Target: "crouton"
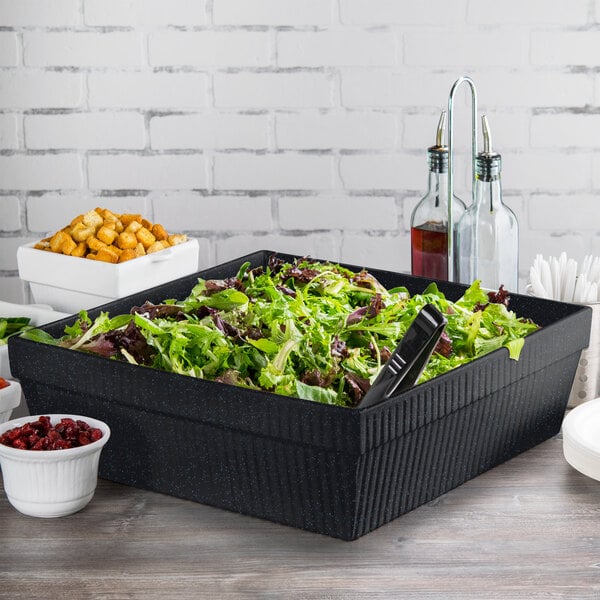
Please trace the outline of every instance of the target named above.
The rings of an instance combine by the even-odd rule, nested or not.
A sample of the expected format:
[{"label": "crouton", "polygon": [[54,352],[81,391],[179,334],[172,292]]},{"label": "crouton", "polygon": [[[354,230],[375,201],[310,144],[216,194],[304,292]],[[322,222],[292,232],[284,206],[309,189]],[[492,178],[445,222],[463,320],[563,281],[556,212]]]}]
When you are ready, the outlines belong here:
[{"label": "crouton", "polygon": [[86,241],[88,248],[93,251],[96,252],[102,248],[106,246],[106,244],[94,236],[90,236]]},{"label": "crouton", "polygon": [[116,231],[104,225],[96,232],[96,237],[103,242],[108,245],[112,244],[118,235]]},{"label": "crouton", "polygon": [[118,262],[119,256],[113,247],[106,246],[98,250],[97,255],[97,260],[105,262],[113,263],[114,264]]},{"label": "crouton", "polygon": [[151,229],[152,234],[155,236],[156,240],[160,241],[169,239],[168,238],[168,234],[167,232],[161,224],[154,224]]},{"label": "crouton", "polygon": [[172,234],[174,235],[169,235],[168,238],[169,245],[173,246],[187,241],[187,235],[183,234]]},{"label": "crouton", "polygon": [[62,245],[65,240],[69,236],[64,231],[60,230],[54,234],[50,240],[49,244],[50,248],[53,252],[61,252]]},{"label": "crouton", "polygon": [[34,248],[37,249],[50,251],[50,244],[48,239],[44,239],[46,240],[41,240],[34,245]]},{"label": "crouton", "polygon": [[72,220],[69,226],[69,227],[73,228],[76,224],[84,222],[83,221],[84,214],[80,214]]},{"label": "crouton", "polygon": [[77,244],[72,237],[65,233],[65,237],[61,245],[60,251],[66,255],[70,255],[74,251],[77,246]]},{"label": "crouton", "polygon": [[124,231],[135,233],[143,227],[140,222],[136,221],[131,221],[130,223],[126,225]]},{"label": "crouton", "polygon": [[153,244],[156,240],[155,236],[145,227],[141,227],[136,233],[137,240],[143,245],[146,250]]},{"label": "crouton", "polygon": [[100,210],[96,209],[101,215],[103,217],[104,221],[110,221],[114,222],[118,220],[118,217],[113,212],[108,209],[105,208]]},{"label": "crouton", "polygon": [[136,248],[138,241],[134,233],[125,231],[118,235],[117,244],[116,244],[119,248],[124,249]]},{"label": "crouton", "polygon": [[77,222],[70,230],[70,234],[73,239],[77,242],[83,242],[95,233],[95,229],[91,227],[87,226],[81,222]]},{"label": "crouton", "polygon": [[92,227],[96,231],[103,223],[103,217],[94,210],[87,212],[83,217],[83,223],[89,227]]},{"label": "crouton", "polygon": [[131,249],[126,249],[122,251],[118,259],[119,264],[120,263],[133,259],[137,258],[137,254],[135,250],[130,248]]},{"label": "crouton", "polygon": [[85,242],[82,242],[78,243],[75,249],[71,252],[71,256],[76,257],[84,257],[87,251],[87,245]]},{"label": "crouton", "polygon": [[146,250],[148,254],[160,251],[169,247],[169,246],[168,242],[164,241],[157,241],[150,245]]},{"label": "crouton", "polygon": [[133,222],[137,222],[141,225],[142,220],[142,216],[139,214],[123,214],[119,216],[122,223],[125,228]]}]

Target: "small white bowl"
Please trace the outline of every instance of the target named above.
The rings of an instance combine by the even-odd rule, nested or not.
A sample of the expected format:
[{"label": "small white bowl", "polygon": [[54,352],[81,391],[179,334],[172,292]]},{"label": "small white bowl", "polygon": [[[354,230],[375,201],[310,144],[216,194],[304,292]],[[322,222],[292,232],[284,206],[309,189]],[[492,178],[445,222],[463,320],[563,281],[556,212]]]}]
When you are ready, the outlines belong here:
[{"label": "small white bowl", "polygon": [[[0,444],[0,465],[2,469],[5,492],[10,503],[21,513],[37,517],[49,518],[70,515],[82,509],[90,502],[96,489],[98,466],[101,451],[110,436],[110,429],[106,423],[89,417],[64,414],[49,414],[51,424],[56,424],[64,417],[85,421],[89,426],[102,430],[102,436],[99,440],[80,447],[56,450],[24,450]],[[39,419],[39,416],[25,416],[0,425],[0,435],[9,430]]]},{"label": "small white bowl", "polygon": [[15,409],[20,403],[22,390],[19,383],[11,380],[7,380],[8,386],[0,389],[0,424],[1,424],[9,420],[13,409]]}]

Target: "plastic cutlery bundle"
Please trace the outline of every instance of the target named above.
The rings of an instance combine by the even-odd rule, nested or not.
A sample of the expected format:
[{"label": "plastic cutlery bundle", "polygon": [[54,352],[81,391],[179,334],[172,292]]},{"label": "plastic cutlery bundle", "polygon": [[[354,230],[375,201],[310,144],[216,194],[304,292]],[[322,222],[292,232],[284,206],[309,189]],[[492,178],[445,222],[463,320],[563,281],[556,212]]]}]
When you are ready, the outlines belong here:
[{"label": "plastic cutlery bundle", "polygon": [[530,290],[535,296],[568,302],[585,303],[591,303],[600,301],[600,257],[588,255],[584,257],[580,267],[575,259],[569,259],[564,251],[558,258],[550,256],[547,261],[541,254],[537,255],[530,269]]}]

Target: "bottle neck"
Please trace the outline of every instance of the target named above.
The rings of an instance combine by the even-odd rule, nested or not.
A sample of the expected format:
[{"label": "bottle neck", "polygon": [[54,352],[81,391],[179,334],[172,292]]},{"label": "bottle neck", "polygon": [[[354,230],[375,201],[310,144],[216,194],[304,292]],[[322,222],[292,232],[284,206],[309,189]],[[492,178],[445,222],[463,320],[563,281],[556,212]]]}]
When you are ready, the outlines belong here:
[{"label": "bottle neck", "polygon": [[503,207],[501,182],[499,173],[497,176],[486,180],[476,177],[475,184],[475,188],[474,201],[480,210],[488,210],[492,212],[499,210]]},{"label": "bottle neck", "polygon": [[431,171],[430,169],[428,179],[428,188],[427,195],[434,197],[436,206],[443,205],[447,205],[448,189],[448,176],[447,172]]}]

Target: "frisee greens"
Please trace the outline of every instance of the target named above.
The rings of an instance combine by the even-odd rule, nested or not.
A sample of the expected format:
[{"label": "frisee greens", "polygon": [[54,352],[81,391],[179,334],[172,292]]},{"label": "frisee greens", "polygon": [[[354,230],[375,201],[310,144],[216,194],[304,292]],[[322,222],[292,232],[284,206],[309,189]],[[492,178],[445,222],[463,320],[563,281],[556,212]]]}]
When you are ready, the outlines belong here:
[{"label": "frisee greens", "polygon": [[507,347],[511,359],[518,359],[526,335],[538,328],[530,321],[519,317],[507,308],[508,297],[505,291],[487,294],[476,280],[457,302],[449,301],[432,282],[422,294],[412,295],[403,287],[387,290],[367,271],[353,272],[337,264],[302,259],[286,262],[273,256],[266,267],[251,268],[245,263],[236,276],[225,280],[199,280],[185,300],[167,299],[161,305],[147,304],[132,308],[131,313],[112,317],[102,312],[93,322],[83,310],[74,324],[65,328],[65,335],[58,341],[60,345],[162,370],[339,406],[355,406],[362,398],[422,307],[430,302],[445,315],[448,321],[445,331],[419,381],[425,381],[499,348]]}]

